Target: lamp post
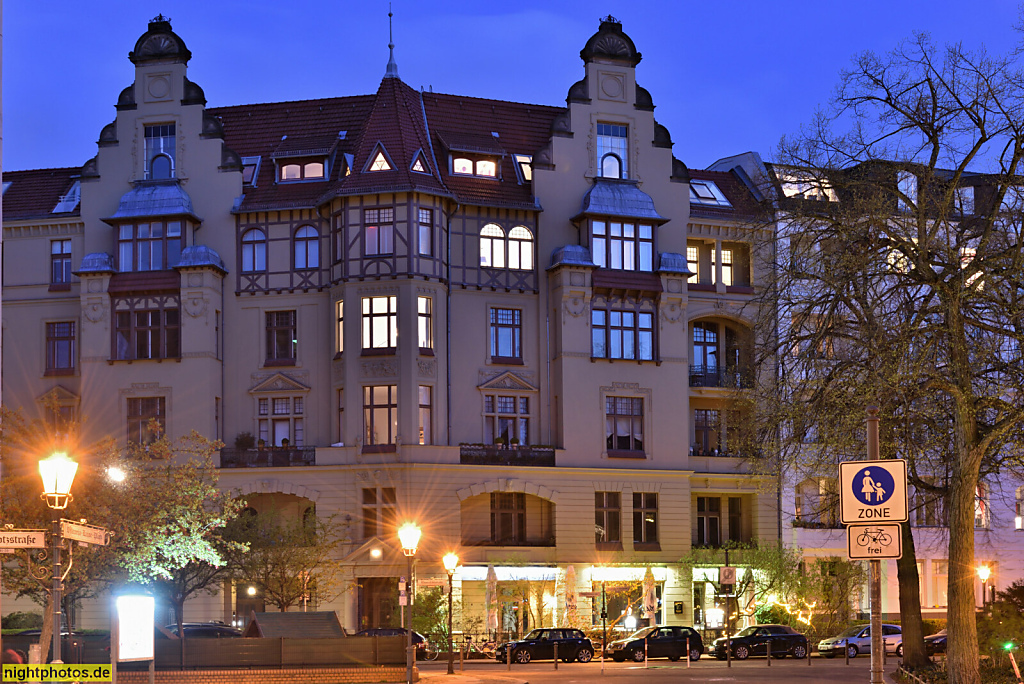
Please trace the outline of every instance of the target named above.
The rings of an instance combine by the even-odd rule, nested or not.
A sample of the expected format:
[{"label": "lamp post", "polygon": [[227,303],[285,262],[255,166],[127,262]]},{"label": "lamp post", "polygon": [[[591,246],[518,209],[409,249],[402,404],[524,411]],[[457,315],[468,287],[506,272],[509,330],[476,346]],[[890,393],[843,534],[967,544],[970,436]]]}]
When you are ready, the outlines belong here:
[{"label": "lamp post", "polygon": [[413,684],[413,672],[414,654],[412,642],[412,581],[413,561],[421,535],[420,527],[411,522],[406,522],[398,529],[398,535],[404,554],[407,558],[407,587],[406,591],[407,601],[407,684]]},{"label": "lamp post", "polygon": [[448,661],[447,674],[454,674],[453,655],[453,575],[458,565],[459,561],[458,555],[453,552],[449,552],[443,558],[443,564],[446,570],[448,577]]},{"label": "lamp post", "polygon": [[986,604],[987,590],[987,582],[991,573],[990,567],[986,565],[979,565],[976,570],[977,573],[982,582],[982,609],[984,610]]},{"label": "lamp post", "polygon": [[51,510],[52,534],[52,591],[53,609],[52,662],[61,664],[62,590],[61,545],[62,541],[59,511],[64,510],[72,499],[70,489],[79,465],[64,453],[58,452],[39,462],[39,470],[43,485],[42,497]]}]

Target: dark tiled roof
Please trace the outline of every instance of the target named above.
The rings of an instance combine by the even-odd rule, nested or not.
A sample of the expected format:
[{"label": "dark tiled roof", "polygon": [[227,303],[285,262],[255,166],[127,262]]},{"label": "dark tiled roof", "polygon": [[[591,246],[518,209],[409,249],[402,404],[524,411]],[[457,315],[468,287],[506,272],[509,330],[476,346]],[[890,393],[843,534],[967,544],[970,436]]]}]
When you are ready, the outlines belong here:
[{"label": "dark tiled roof", "polygon": [[70,188],[73,182],[73,177],[79,175],[80,167],[63,168],[5,172],[2,178],[4,183],[12,184],[3,196],[3,219],[8,220],[16,220],[51,215],[61,198]]},{"label": "dark tiled roof", "polygon": [[691,169],[690,174],[692,180],[704,180],[713,181],[733,206],[729,207],[703,205],[691,202],[690,207],[691,218],[719,218],[748,219],[758,214],[760,207],[757,201],[744,184],[733,172],[722,172]]}]

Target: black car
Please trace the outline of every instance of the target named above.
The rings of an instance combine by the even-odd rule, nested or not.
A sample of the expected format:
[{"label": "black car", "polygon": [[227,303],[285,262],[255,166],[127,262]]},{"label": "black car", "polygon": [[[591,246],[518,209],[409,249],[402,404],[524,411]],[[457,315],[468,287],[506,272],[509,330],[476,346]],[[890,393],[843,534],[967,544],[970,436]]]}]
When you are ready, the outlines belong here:
[{"label": "black car", "polygon": [[[808,639],[789,626],[770,624],[746,627],[730,639],[732,656],[738,660],[743,660],[753,655],[768,655],[769,651],[773,657],[781,658],[790,655],[800,660],[808,655]],[[715,640],[711,654],[720,659],[726,659],[727,639],[723,637]]]},{"label": "black car", "polygon": [[625,638],[609,643],[605,655],[620,663],[628,659],[643,663],[646,658],[655,658],[666,657],[674,662],[688,655],[690,660],[697,661],[705,651],[701,636],[691,628],[679,626],[655,626],[642,629]]},{"label": "black car", "polygon": [[[199,623],[186,622],[181,626],[185,639],[204,638],[239,638],[243,636],[242,631],[238,629],[221,622]],[[178,634],[178,624],[164,626],[166,630],[176,637]]]},{"label": "black car", "polygon": [[947,631],[948,630],[944,629],[937,633],[926,637],[924,639],[927,655],[932,655],[938,653],[946,653]]},{"label": "black car", "polygon": [[507,662],[505,657],[511,657],[514,662],[527,664],[532,660],[555,659],[555,647],[557,643],[557,657],[566,662],[578,661],[584,663],[588,662],[594,657],[594,648],[592,642],[578,629],[534,629],[521,640],[499,645],[496,650],[496,661]]},{"label": "black car", "polygon": [[[358,631],[352,636],[379,636],[384,637],[397,636],[406,637],[407,631],[405,628],[390,628],[380,627],[378,628],[369,628]],[[415,631],[412,631],[412,643],[416,649],[417,659],[424,659],[426,653],[429,647],[429,643],[426,637]]]}]

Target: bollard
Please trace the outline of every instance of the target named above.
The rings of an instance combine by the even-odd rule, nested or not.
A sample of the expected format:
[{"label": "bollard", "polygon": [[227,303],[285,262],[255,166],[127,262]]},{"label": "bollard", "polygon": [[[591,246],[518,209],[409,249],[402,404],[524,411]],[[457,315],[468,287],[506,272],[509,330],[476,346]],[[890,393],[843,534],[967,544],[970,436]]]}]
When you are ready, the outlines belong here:
[{"label": "bollard", "polygon": [[644,642],[644,658],[645,666],[644,664],[645,669],[649,669],[648,646],[648,639],[649,638],[645,637]]},{"label": "bollard", "polygon": [[506,655],[507,669],[510,673],[511,669],[512,658],[513,654],[512,653],[511,642],[507,642],[506,647]]},{"label": "bollard", "polygon": [[553,656],[554,670],[558,670],[558,643],[556,640],[553,644]]},{"label": "bollard", "polygon": [[459,663],[460,673],[464,673],[464,665],[465,649],[466,647],[464,643],[463,646],[460,650],[460,656]]},{"label": "bollard", "polygon": [[772,653],[772,641],[769,636],[767,643],[767,667],[771,667]]},{"label": "bollard", "polygon": [[847,665],[849,665],[849,645],[848,641],[844,643],[845,663]]},{"label": "bollard", "polygon": [[687,668],[689,669],[691,666],[690,652],[689,645],[689,639],[687,636],[686,643],[686,658]]},{"label": "bollard", "polygon": [[810,642],[808,640],[806,655],[809,668],[811,665],[811,657],[812,647]]}]

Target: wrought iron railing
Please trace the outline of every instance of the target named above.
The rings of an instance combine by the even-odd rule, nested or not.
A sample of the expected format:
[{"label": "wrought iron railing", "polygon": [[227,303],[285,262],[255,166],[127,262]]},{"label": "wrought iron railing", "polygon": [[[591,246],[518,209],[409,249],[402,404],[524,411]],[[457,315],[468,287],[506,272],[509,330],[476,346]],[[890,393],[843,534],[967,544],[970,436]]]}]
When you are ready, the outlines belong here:
[{"label": "wrought iron railing", "polygon": [[464,464],[487,465],[532,466],[542,466],[551,467],[555,466],[555,449],[550,447],[510,445],[512,446],[495,445],[465,444],[460,446],[460,462]]},{"label": "wrought iron railing", "polygon": [[270,447],[272,448],[251,449],[224,448],[220,450],[221,468],[268,467],[308,466],[315,465],[315,447]]},{"label": "wrought iron railing", "polygon": [[691,365],[689,375],[689,387],[723,388],[750,388],[753,384],[750,374],[740,369],[701,365]]}]

